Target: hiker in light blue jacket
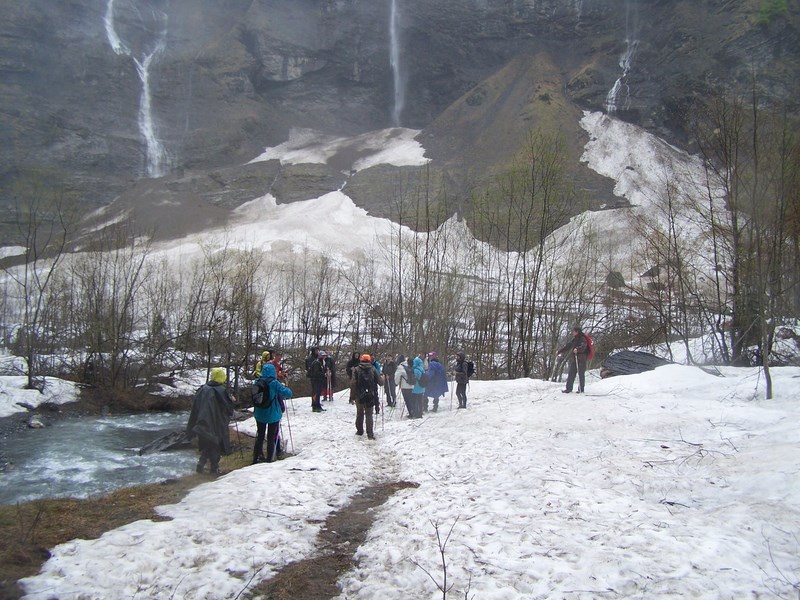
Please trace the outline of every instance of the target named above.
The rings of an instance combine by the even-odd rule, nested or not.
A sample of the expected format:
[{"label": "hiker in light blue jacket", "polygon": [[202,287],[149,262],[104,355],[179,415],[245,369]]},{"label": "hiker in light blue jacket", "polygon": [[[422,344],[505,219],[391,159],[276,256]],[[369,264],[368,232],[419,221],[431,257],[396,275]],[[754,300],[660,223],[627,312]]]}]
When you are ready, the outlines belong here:
[{"label": "hiker in light blue jacket", "polygon": [[415,377],[415,384],[412,390],[412,393],[415,406],[415,414],[417,418],[421,418],[423,411],[425,400],[425,388],[418,383],[425,371],[425,369],[421,355],[419,355],[413,359],[413,369]]},{"label": "hiker in light blue jacket", "polygon": [[[291,389],[281,383],[277,379],[277,373],[273,363],[267,363],[262,366],[261,379],[265,384],[271,401],[267,407],[256,406],[253,411],[257,426],[257,434],[253,451],[253,464],[260,462],[274,462],[277,454],[277,441],[280,421],[285,411],[285,398],[291,398],[293,394]],[[265,433],[267,441],[267,455],[265,460],[263,449]]]}]

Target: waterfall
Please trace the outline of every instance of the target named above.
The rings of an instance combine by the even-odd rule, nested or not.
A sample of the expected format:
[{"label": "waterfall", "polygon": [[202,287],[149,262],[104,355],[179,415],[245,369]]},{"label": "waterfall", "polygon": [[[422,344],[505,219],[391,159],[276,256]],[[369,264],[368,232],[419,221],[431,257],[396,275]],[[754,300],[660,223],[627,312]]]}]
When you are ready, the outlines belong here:
[{"label": "waterfall", "polygon": [[106,34],[110,45],[113,51],[118,55],[129,55],[130,53],[129,49],[124,46],[116,32],[114,22],[114,0],[108,0],[106,12],[104,19]]},{"label": "waterfall", "polygon": [[[150,68],[157,55],[164,51],[166,47],[167,21],[167,14],[153,9],[152,15],[156,21],[160,23],[160,29],[156,37],[154,46],[148,50],[143,50],[140,59],[135,56],[133,52],[123,41],[117,32],[114,17],[114,0],[108,0],[104,20],[105,28],[108,41],[113,51],[117,54],[131,57],[142,85],[142,91],[140,97],[138,120],[139,132],[146,149],[146,172],[148,177],[160,177],[165,173],[168,160],[166,149],[157,136],[153,115],[150,79]],[[138,7],[134,7],[140,19],[141,17]],[[147,29],[146,24],[142,22],[143,27]]]},{"label": "waterfall", "polygon": [[394,100],[393,105],[392,122],[394,126],[399,127],[401,124],[401,117],[405,102],[404,87],[401,73],[400,56],[400,46],[398,24],[397,0],[391,0],[390,17],[390,64],[393,76]]},{"label": "waterfall", "polygon": [[621,108],[626,111],[630,106],[630,88],[626,81],[640,43],[638,37],[638,8],[634,6],[637,0],[626,0],[625,25],[626,32],[625,43],[625,49],[621,56],[618,63],[621,70],[621,74],[607,94],[605,106],[607,114],[611,114],[619,108],[619,94],[624,91],[624,97]]}]

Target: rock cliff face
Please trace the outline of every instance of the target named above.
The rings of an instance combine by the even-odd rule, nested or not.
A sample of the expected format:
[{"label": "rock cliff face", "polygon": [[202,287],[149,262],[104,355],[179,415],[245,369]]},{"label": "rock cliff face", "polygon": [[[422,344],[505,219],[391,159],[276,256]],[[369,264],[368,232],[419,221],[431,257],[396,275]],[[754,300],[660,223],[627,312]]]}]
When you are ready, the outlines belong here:
[{"label": "rock cliff face", "polygon": [[[521,144],[521,132],[531,127],[563,131],[570,139],[572,164],[579,172],[580,134],[575,123],[580,109],[605,110],[644,126],[678,143],[686,142],[689,106],[710,87],[745,88],[756,71],[761,86],[774,96],[795,101],[800,73],[800,38],[797,2],[768,19],[759,11],[762,1],[697,0],[66,0],[31,0],[0,3],[0,108],[0,183],[4,208],[13,203],[15,185],[35,178],[58,184],[87,206],[103,206],[122,193],[135,196],[136,182],[145,179],[151,192],[163,176],[165,189],[188,173],[239,167],[266,147],[285,141],[291,127],[305,127],[344,136],[398,124],[424,130],[421,139],[437,166],[455,183],[467,172],[488,172],[504,162]],[[602,182],[583,172],[589,194],[609,195]],[[265,193],[263,177],[233,177],[233,181],[257,181],[257,187],[233,196]],[[268,188],[288,200],[304,197],[303,189],[287,189],[285,176],[282,189]],[[374,201],[370,185],[359,185],[358,202],[369,209]],[[315,173],[314,193],[324,179],[341,184],[335,175]],[[294,172],[294,181],[310,179]]]}]

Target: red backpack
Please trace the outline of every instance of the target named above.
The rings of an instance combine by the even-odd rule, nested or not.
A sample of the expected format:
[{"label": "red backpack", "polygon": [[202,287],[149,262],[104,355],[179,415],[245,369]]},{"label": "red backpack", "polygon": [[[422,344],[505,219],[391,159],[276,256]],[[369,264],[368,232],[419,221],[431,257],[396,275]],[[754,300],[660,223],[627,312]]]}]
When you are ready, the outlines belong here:
[{"label": "red backpack", "polygon": [[594,353],[593,339],[587,334],[583,334],[586,340],[587,346],[587,359],[590,360],[594,357],[595,351]]}]

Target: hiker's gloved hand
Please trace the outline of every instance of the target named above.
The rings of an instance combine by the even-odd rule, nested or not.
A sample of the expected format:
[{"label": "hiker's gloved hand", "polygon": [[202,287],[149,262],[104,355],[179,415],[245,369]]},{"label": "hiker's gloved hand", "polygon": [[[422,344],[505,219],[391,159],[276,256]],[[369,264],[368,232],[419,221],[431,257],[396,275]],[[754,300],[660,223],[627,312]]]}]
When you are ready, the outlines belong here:
[{"label": "hiker's gloved hand", "polygon": [[380,409],[379,406],[375,406],[375,413],[376,415],[380,413]]}]

